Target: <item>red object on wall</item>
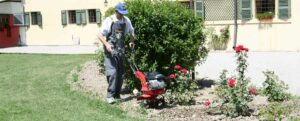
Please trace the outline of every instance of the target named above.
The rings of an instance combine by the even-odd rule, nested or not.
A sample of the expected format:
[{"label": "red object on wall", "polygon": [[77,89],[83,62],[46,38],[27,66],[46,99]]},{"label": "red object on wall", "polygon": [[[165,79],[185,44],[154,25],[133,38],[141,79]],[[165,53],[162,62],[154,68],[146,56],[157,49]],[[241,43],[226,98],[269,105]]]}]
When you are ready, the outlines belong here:
[{"label": "red object on wall", "polygon": [[14,26],[13,23],[13,15],[0,15],[0,48],[10,47],[17,46],[19,39],[19,26]]}]

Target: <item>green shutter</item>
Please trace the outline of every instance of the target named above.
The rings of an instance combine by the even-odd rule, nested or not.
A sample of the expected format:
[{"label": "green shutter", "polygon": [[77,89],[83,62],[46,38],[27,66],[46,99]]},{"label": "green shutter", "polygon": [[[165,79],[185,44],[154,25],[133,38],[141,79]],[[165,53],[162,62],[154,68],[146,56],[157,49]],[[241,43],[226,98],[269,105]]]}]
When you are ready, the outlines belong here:
[{"label": "green shutter", "polygon": [[100,24],[101,22],[101,13],[100,9],[96,9],[96,23]]},{"label": "green shutter", "polygon": [[42,26],[42,17],[41,12],[37,12],[37,21],[39,26]]},{"label": "green shutter", "polygon": [[76,10],[76,23],[77,25],[81,24],[81,10]]},{"label": "green shutter", "polygon": [[203,20],[204,18],[204,4],[203,0],[196,0],[196,15],[200,16],[200,18],[201,16]]},{"label": "green shutter", "polygon": [[82,10],[81,13],[81,22],[82,24],[86,24],[87,23],[86,14],[86,10]]},{"label": "green shutter", "polygon": [[290,18],[291,14],[291,0],[279,0],[278,9],[278,15],[279,19],[286,19]]},{"label": "green shutter", "polygon": [[240,15],[242,20],[248,20],[252,19],[252,7],[251,3],[252,5],[252,0],[240,0]]},{"label": "green shutter", "polygon": [[67,25],[67,11],[65,10],[63,10],[62,9],[61,14],[62,25]]},{"label": "green shutter", "polygon": [[30,26],[30,22],[29,13],[27,11],[24,15],[25,21],[25,26]]}]

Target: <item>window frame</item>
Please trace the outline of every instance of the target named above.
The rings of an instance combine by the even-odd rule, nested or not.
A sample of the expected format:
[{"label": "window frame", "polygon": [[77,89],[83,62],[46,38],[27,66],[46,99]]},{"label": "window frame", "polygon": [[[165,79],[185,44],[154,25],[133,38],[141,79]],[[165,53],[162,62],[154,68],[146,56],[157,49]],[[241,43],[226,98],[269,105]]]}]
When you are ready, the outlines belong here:
[{"label": "window frame", "polygon": [[[276,5],[276,0],[267,0],[270,1],[274,1],[270,3],[263,3],[263,0],[255,0],[255,5],[256,15],[258,13],[262,13],[271,12],[275,13]],[[262,5],[267,5],[270,4],[271,6],[272,7],[268,6],[267,7],[265,6]],[[260,4],[261,4],[261,6],[257,6]],[[267,9],[271,9],[272,10],[267,10]],[[271,5],[272,4],[274,5]],[[259,7],[261,8],[258,8]]]},{"label": "window frame", "polygon": [[96,9],[88,9],[88,22],[90,23],[94,23],[92,24],[97,23],[96,16],[97,16],[96,13]]},{"label": "window frame", "polygon": [[76,10],[69,10],[67,11],[68,15],[68,23],[71,24],[76,24]]},{"label": "window frame", "polygon": [[30,12],[31,21],[31,25],[38,25],[38,12]]}]

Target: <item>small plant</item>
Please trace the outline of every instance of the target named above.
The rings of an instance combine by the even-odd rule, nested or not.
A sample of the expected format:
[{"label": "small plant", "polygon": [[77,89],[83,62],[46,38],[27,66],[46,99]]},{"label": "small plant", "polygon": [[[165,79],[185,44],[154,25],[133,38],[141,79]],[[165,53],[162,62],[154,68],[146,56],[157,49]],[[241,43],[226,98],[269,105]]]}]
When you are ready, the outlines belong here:
[{"label": "small plant", "polygon": [[74,82],[77,82],[79,79],[79,74],[82,68],[82,66],[81,65],[77,65],[76,68],[76,69],[72,75],[72,78]]},{"label": "small plant", "polygon": [[274,71],[266,71],[264,72],[263,72],[266,77],[266,79],[263,83],[263,90],[264,94],[268,96],[268,100],[271,101],[281,101],[288,100],[291,96],[290,94],[285,91],[288,89],[288,85],[287,85],[282,81],[278,79],[280,78],[276,75],[275,75]]},{"label": "small plant", "polygon": [[104,59],[105,55],[104,54],[103,49],[99,48],[96,52],[95,57],[94,57],[100,68],[100,72],[103,73],[104,73],[104,67],[105,69],[104,64]]},{"label": "small plant", "polygon": [[79,80],[79,76],[77,72],[76,72],[72,74],[73,81],[76,82]]},{"label": "small plant", "polygon": [[186,69],[178,65],[176,65],[174,71],[174,73],[169,76],[170,80],[170,84],[167,88],[166,96],[167,102],[171,103],[172,104],[178,104],[183,105],[194,104],[195,102],[194,103],[195,92],[197,88],[197,84],[196,83],[191,77],[191,73]]},{"label": "small plant", "polygon": [[211,28],[207,31],[207,35],[211,41],[208,43],[209,47],[210,48],[216,50],[225,50],[227,47],[227,45],[229,41],[230,34],[229,30],[229,26],[227,25],[226,27],[221,29],[220,31],[220,35],[218,35],[216,34],[214,29],[212,28]]},{"label": "small plant", "polygon": [[76,67],[77,72],[80,72],[82,68],[81,65],[77,65],[77,69]]},{"label": "small plant", "polygon": [[227,71],[223,71],[220,77],[220,82],[217,88],[216,89],[217,94],[221,99],[221,105],[217,105],[212,108],[218,108],[215,110],[220,110],[217,112],[220,112],[227,115],[227,116],[236,117],[242,115],[250,115],[249,108],[247,104],[247,103],[251,101],[253,97],[256,93],[256,89],[253,87],[248,87],[250,80],[245,78],[245,72],[247,69],[247,57],[248,48],[245,48],[241,45],[235,48],[237,60],[237,68],[236,70],[238,73],[237,77],[233,76],[234,77],[227,78],[226,73],[227,75]]},{"label": "small plant", "polygon": [[289,116],[289,115],[292,111],[293,108],[292,105],[288,105],[279,103],[277,102],[275,102],[268,105],[268,106],[260,110],[259,115],[261,119],[271,121],[275,121],[279,120],[280,121],[284,118]]},{"label": "small plant", "polygon": [[256,14],[256,18],[259,20],[269,19],[273,19],[275,15],[274,12],[266,12],[264,13],[258,13]]}]

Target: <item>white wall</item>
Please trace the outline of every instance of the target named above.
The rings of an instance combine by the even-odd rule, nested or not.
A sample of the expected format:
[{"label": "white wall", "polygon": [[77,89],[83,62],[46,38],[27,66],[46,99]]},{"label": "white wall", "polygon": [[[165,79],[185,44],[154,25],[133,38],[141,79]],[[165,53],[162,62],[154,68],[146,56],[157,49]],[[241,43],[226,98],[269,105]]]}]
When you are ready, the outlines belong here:
[{"label": "white wall", "polygon": [[[299,33],[300,23],[300,0],[291,0],[292,5],[291,8],[291,18],[287,20],[282,20],[278,19],[277,12],[277,8],[275,18],[271,21],[267,21],[261,22],[256,19],[254,14],[252,20],[244,22],[238,20],[238,33],[237,44],[242,44],[248,47],[253,51],[299,51],[300,49]],[[227,50],[232,50],[234,29],[233,21],[207,21],[205,23],[207,27],[215,27],[217,31],[222,28],[226,25],[230,25],[230,39],[229,44]],[[252,14],[255,13],[255,9],[252,9]]]},{"label": "white wall", "polygon": [[41,11],[43,22],[42,28],[36,25],[32,25],[27,29],[26,36],[27,45],[75,45],[73,39],[80,39],[80,45],[92,45],[98,41],[96,37],[99,31],[99,25],[91,23],[87,23],[86,25],[82,25],[70,24],[63,26],[61,22],[61,10],[65,10],[88,9],[100,9],[102,14],[111,6],[113,6],[121,0],[108,0],[108,6],[104,6],[104,0],[25,0],[25,12]]}]

